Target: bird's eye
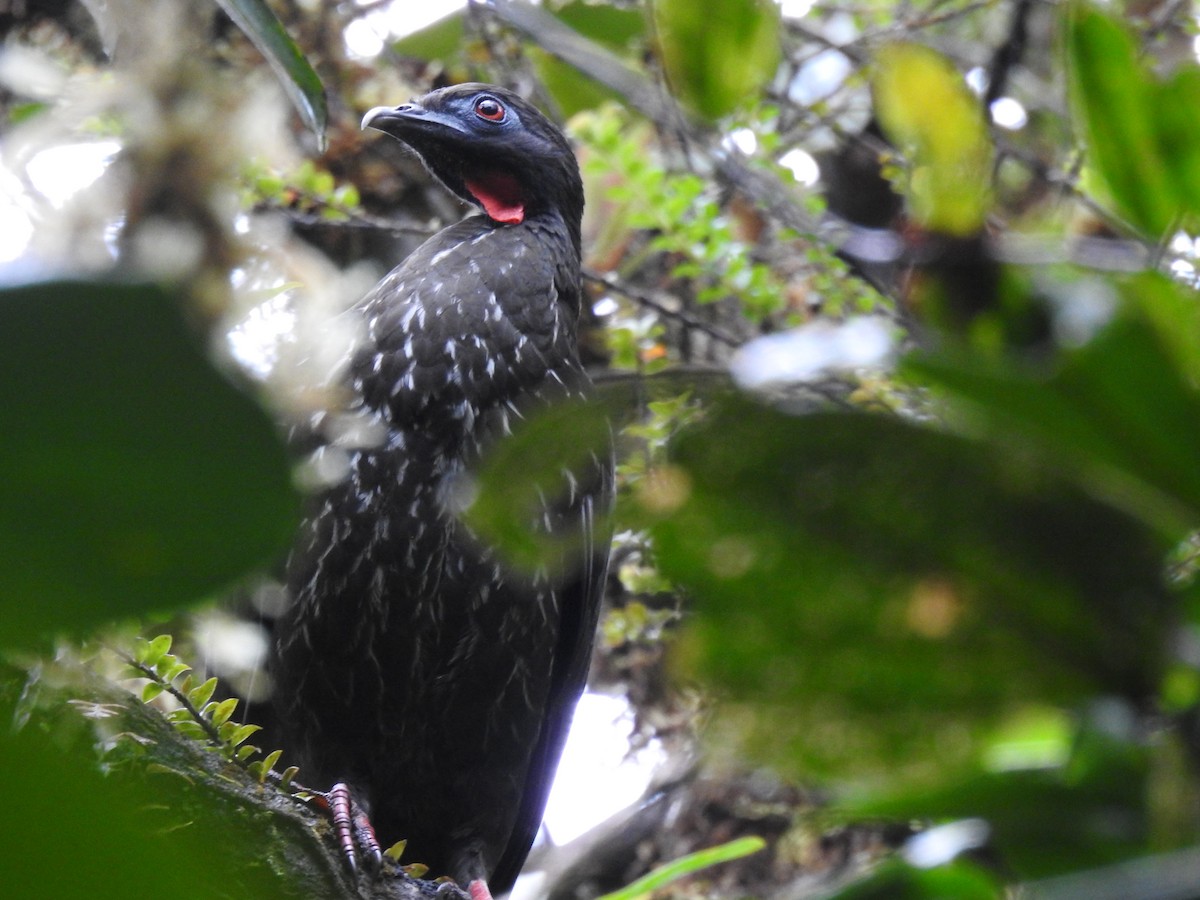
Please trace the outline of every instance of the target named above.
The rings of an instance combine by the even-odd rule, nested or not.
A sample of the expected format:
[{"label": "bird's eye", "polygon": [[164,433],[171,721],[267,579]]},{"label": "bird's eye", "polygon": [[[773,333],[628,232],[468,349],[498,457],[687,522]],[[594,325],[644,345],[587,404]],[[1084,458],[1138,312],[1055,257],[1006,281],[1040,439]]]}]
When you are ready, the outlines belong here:
[{"label": "bird's eye", "polygon": [[486,120],[493,122],[501,122],[505,119],[506,113],[505,107],[498,101],[491,97],[484,97],[476,101],[474,109],[477,116]]}]

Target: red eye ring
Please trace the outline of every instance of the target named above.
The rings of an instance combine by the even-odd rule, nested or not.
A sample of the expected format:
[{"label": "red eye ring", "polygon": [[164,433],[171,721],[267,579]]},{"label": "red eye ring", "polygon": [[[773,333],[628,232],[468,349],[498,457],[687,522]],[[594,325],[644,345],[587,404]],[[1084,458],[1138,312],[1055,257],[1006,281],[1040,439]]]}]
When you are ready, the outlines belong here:
[{"label": "red eye ring", "polygon": [[499,101],[494,98],[489,96],[478,99],[475,104],[474,110],[476,115],[481,118],[491,122],[500,122],[504,121],[506,114],[505,108]]}]

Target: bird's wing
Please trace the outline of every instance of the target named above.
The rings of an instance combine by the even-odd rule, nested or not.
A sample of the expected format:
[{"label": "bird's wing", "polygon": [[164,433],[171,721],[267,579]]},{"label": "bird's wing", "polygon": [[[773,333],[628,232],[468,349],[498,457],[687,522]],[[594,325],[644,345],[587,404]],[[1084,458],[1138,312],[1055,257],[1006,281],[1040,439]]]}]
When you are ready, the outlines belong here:
[{"label": "bird's wing", "polygon": [[541,823],[547,799],[571,724],[575,707],[586,682],[607,575],[611,537],[608,515],[613,495],[613,465],[611,448],[606,448],[602,454],[594,457],[593,484],[582,492],[577,505],[584,550],[581,565],[569,579],[558,588],[560,603],[560,630],[551,685],[542,730],[532,756],[524,793],[510,840],[488,881],[497,894],[509,890],[520,872]]}]

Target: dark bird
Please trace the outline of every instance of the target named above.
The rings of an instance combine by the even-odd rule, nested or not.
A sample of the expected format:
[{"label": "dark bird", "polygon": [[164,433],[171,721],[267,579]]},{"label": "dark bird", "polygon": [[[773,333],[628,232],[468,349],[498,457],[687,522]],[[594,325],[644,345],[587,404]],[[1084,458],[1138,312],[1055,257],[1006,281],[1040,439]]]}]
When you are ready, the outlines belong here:
[{"label": "dark bird", "polygon": [[350,313],[361,317],[362,339],[348,367],[352,412],[374,424],[381,441],[348,450],[346,476],[317,496],[288,564],[289,609],[278,624],[272,667],[285,747],[295,754],[306,785],[335,785],[328,797],[343,850],[377,865],[380,845],[407,839],[407,857],[453,877],[478,900],[510,889],[537,833],[550,783],[587,670],[607,565],[607,538],[600,523],[611,496],[611,458],[597,453],[589,471],[564,478],[563,497],[546,501],[535,526],[556,536],[577,537],[578,557],[539,576],[516,573],[470,532],[453,511],[470,465],[532,409],[586,392],[589,382],[579,360],[575,328],[581,305],[580,238],[583,192],[577,161],[563,133],[531,105],[506,90],[479,83],[439,89],[413,103],[369,111],[362,122],[407,144],[449,191],[484,210],[435,234],[378,284]]}]

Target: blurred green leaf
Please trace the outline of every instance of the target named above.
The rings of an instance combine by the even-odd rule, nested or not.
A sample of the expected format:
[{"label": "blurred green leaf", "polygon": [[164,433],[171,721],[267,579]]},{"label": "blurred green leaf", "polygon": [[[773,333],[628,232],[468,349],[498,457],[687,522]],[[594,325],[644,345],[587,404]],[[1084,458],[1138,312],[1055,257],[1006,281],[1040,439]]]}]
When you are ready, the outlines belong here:
[{"label": "blurred green leaf", "polygon": [[568,118],[582,111],[595,108],[608,101],[621,99],[616,92],[582,73],[577,68],[545,52],[537,47],[530,47],[528,53],[535,66],[539,79],[552,96],[563,116]]},{"label": "blurred green leaf", "polygon": [[264,56],[275,72],[286,93],[307,127],[314,133],[323,151],[326,139],[327,107],[324,89],[319,77],[268,5],[264,0],[217,0],[218,4]]},{"label": "blurred green leaf", "polygon": [[951,900],[998,900],[1006,895],[1003,886],[991,875],[975,865],[961,862],[927,869],[910,866],[898,860],[890,860],[867,875],[829,896],[827,900]]},{"label": "blurred green leaf", "polygon": [[552,10],[553,14],[570,28],[589,39],[619,53],[627,53],[635,42],[645,39],[646,21],[642,12],[634,7],[624,8],[612,4],[588,2],[574,0]]},{"label": "blurred green leaf", "polygon": [[392,49],[398,54],[422,59],[448,61],[458,59],[464,44],[464,33],[463,26],[465,13],[462,9],[437,20],[423,28],[392,43]]},{"label": "blurred green leaf", "polygon": [[[137,811],[137,802],[151,803],[150,791],[130,792],[130,785],[100,777],[81,753],[66,758],[59,749],[28,736],[5,736],[0,739],[0,765],[6,773],[21,773],[6,785],[5,813],[0,832],[6,851],[5,891],[15,897],[88,898],[128,898],[134,885],[171,884],[185,896],[197,897],[220,890],[219,879],[186,858],[145,852],[146,828]],[[64,851],[70,856],[71,865],[63,865]]]},{"label": "blurred green leaf", "polygon": [[[1091,720],[1082,727],[1070,760],[1063,766],[1005,771],[981,771],[960,779],[951,779],[933,791],[902,791],[870,795],[840,803],[838,814],[859,818],[923,819],[939,822],[971,818],[985,819],[990,829],[989,843],[1006,866],[1022,879],[1037,878],[1109,863],[1144,852],[1150,832],[1146,808],[1148,761],[1146,747],[1106,732],[1104,723]],[[1101,704],[1096,718],[1132,721],[1131,711]]]},{"label": "blurred green leaf", "polygon": [[1123,302],[1128,309],[1142,315],[1153,328],[1156,335],[1170,355],[1170,361],[1186,382],[1193,386],[1200,386],[1200,306],[1196,291],[1163,274],[1151,272],[1128,279],[1119,285]]},{"label": "blurred green leaf", "polygon": [[691,853],[662,865],[623,889],[605,895],[599,900],[638,900],[649,896],[654,892],[680,879],[715,865],[748,856],[763,849],[767,844],[761,837],[749,836],[736,839],[714,847],[707,848]]},{"label": "blurred green leaf", "polygon": [[991,202],[990,187],[993,150],[980,102],[951,63],[937,52],[917,44],[899,43],[879,49],[872,77],[872,90],[876,114],[889,137],[908,157],[912,166],[908,193],[914,216],[926,229],[959,237],[976,233],[982,226]]},{"label": "blurred green leaf", "polygon": [[1164,162],[1172,176],[1173,195],[1165,199],[1192,216],[1200,214],[1200,124],[1193,112],[1200,107],[1200,68],[1193,63],[1182,66],[1166,83],[1157,84],[1151,83],[1157,94],[1154,110],[1156,131]]},{"label": "blurred green leaf", "polygon": [[1142,699],[1154,694],[1162,669],[1161,649],[1171,610],[1160,578],[1164,544],[1131,516],[1093,497],[1027,455],[1005,451],[883,416],[820,414],[794,418],[734,397],[674,443],[674,465],[645,480],[641,504],[652,529],[662,570],[695,596],[697,616],[679,647],[678,661],[728,693],[732,700],[725,728],[744,748],[805,774],[850,777],[887,772],[895,780],[936,776],[978,757],[980,738],[999,718],[1030,701],[1070,706],[1097,691]]},{"label": "blurred green leaf", "polygon": [[[1200,394],[1177,372],[1173,357],[1155,331],[1139,318],[1127,316],[1118,319],[1087,345],[1064,356],[1060,365],[1050,372],[1009,360],[983,359],[949,350],[913,356],[905,363],[908,370],[965,400],[997,441],[1011,441],[1013,434],[1067,463],[1078,479],[1136,512],[1166,535],[1177,539],[1200,522],[1200,468],[1194,463],[1200,456]],[[1168,317],[1173,296],[1163,289],[1147,300]],[[1192,353],[1194,338],[1187,338],[1189,345],[1182,353]]]},{"label": "blurred green leaf", "polygon": [[0,632],[7,647],[30,646],[40,637],[62,631],[80,634],[104,621],[177,607],[199,598],[272,559],[287,545],[300,506],[290,484],[290,466],[273,424],[253,400],[214,371],[184,322],[174,297],[157,288],[115,283],[55,282],[0,290],[0,472]]},{"label": "blurred green leaf", "polygon": [[662,60],[673,92],[703,116],[713,120],[729,113],[774,77],[780,59],[778,6],[769,0],[716,0],[699,4],[691,0],[655,0],[653,6],[654,22]]},{"label": "blurred green leaf", "polygon": [[497,545],[511,564],[528,571],[563,565],[564,561],[580,557],[584,536],[576,530],[548,535],[541,527],[545,500],[564,497],[570,489],[565,472],[575,473],[582,481],[594,466],[593,455],[602,459],[611,455],[611,419],[613,399],[565,402],[539,411],[514,427],[514,434],[492,446],[475,474],[478,494],[464,515],[469,525],[487,542]]},{"label": "blurred green leaf", "polygon": [[1168,81],[1159,80],[1148,64],[1139,59],[1138,42],[1124,24],[1080,1],[1070,5],[1067,17],[1067,45],[1072,106],[1082,125],[1092,165],[1101,177],[1119,211],[1134,225],[1155,239],[1161,237],[1183,214],[1200,215],[1200,121],[1191,113],[1200,99],[1200,71],[1194,63],[1186,64]]}]

